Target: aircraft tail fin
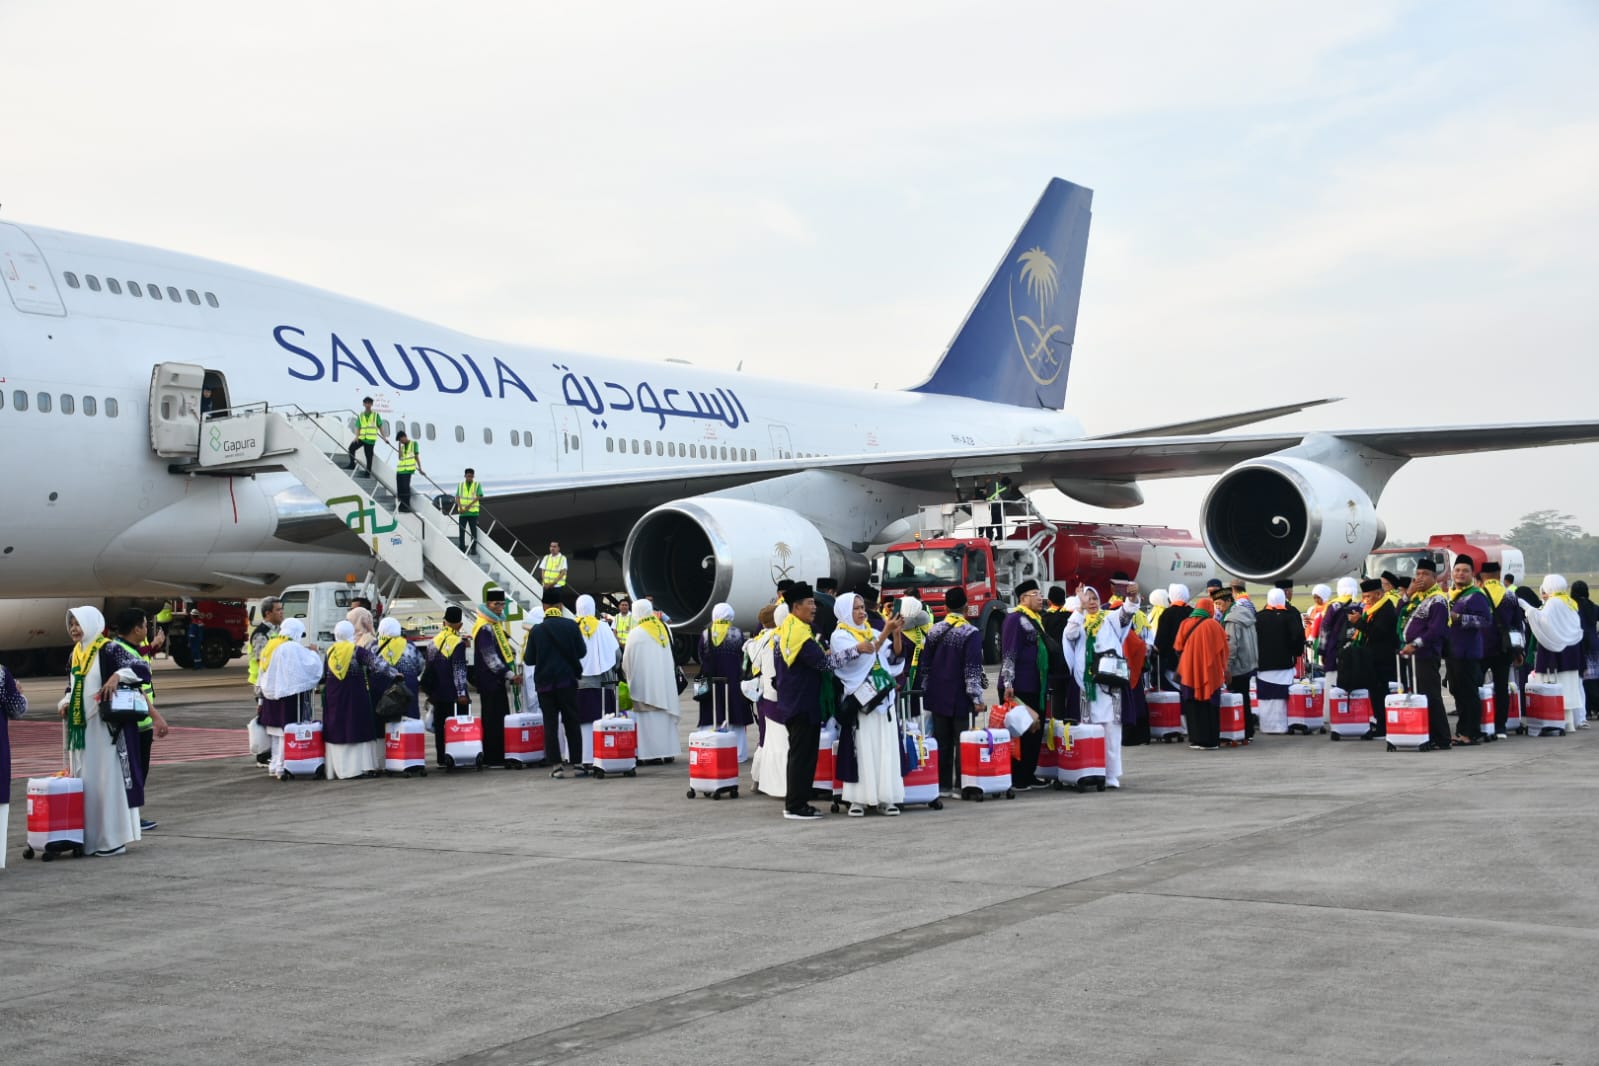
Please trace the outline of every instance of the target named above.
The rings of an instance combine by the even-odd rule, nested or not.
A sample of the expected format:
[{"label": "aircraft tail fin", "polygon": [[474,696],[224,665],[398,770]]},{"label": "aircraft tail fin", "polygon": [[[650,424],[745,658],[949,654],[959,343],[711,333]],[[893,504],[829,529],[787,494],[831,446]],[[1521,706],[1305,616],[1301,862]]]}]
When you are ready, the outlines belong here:
[{"label": "aircraft tail fin", "polygon": [[1063,406],[1077,322],[1091,212],[1092,190],[1053,178],[928,379],[910,391],[957,396],[1032,408],[1059,409]]}]

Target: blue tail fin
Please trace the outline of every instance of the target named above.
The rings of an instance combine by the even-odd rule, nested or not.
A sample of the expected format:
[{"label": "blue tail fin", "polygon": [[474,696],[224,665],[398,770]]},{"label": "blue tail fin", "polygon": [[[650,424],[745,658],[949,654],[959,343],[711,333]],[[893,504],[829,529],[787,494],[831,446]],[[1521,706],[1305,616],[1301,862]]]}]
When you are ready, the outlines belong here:
[{"label": "blue tail fin", "polygon": [[910,391],[950,395],[1033,408],[1060,409],[1063,405],[1077,320],[1091,212],[1092,190],[1056,178],[1051,181],[928,380]]}]

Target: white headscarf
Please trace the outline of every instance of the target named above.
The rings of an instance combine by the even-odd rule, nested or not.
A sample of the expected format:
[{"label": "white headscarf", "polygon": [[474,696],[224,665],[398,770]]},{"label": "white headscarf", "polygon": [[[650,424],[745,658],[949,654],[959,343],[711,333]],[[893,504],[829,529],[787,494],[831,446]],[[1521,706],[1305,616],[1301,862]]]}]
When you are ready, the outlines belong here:
[{"label": "white headscarf", "polygon": [[653,616],[655,613],[652,601],[648,599],[641,599],[634,602],[631,612],[634,622],[640,622]]},{"label": "white headscarf", "polygon": [[919,599],[913,596],[907,595],[900,600],[898,613],[900,617],[904,618],[908,627],[915,628],[925,623],[926,619],[920,617],[924,612],[923,605]]},{"label": "white headscarf", "polygon": [[735,617],[735,612],[731,605],[726,603],[719,603],[713,608],[712,617],[712,622],[725,622],[732,623]]},{"label": "white headscarf", "polygon": [[311,690],[322,680],[324,664],[318,655],[299,642],[306,634],[303,622],[298,618],[286,620],[280,628],[280,635],[289,639],[277,646],[259,680],[262,695],[269,699],[281,699]]},{"label": "white headscarf", "polygon": [[380,638],[397,637],[402,636],[402,628],[399,622],[395,619],[391,617],[385,617],[378,627],[377,634]]},{"label": "white headscarf", "polygon": [[82,638],[78,644],[86,650],[105,631],[105,620],[101,611],[93,606],[86,605],[70,609],[68,613],[68,621],[75,618],[82,629]]},{"label": "white headscarf", "polygon": [[789,616],[790,611],[787,603],[779,603],[774,610],[774,629],[781,626],[784,620]]},{"label": "white headscarf", "polygon": [[1286,607],[1287,603],[1287,597],[1285,591],[1281,589],[1273,588],[1267,593],[1267,607]]},{"label": "white headscarf", "polygon": [[1064,606],[1067,611],[1074,613],[1081,610],[1081,600],[1077,595],[1067,597]]},{"label": "white headscarf", "polygon": [[1343,596],[1357,597],[1360,591],[1358,582],[1353,577],[1341,577],[1337,583],[1337,589],[1338,595]]},{"label": "white headscarf", "polygon": [[[580,665],[583,676],[601,676],[616,665],[620,651],[620,645],[611,627],[603,622],[597,622],[593,635],[585,637],[585,653]],[[585,594],[578,597],[575,606],[575,615],[579,620],[596,617],[596,602],[591,595]]]},{"label": "white headscarf", "polygon": [[1184,584],[1178,583],[1173,583],[1168,586],[1167,593],[1172,603],[1187,604],[1191,598],[1189,587]]},{"label": "white headscarf", "polygon": [[1567,579],[1558,574],[1548,574],[1541,583],[1541,592],[1546,598],[1541,608],[1524,612],[1529,626],[1542,649],[1552,652],[1562,651],[1581,642],[1582,630],[1580,616],[1566,600],[1554,597],[1569,590]]},{"label": "white headscarf", "polygon": [[[855,625],[853,616],[855,603],[860,599],[859,595],[853,592],[846,592],[837,597],[834,604],[834,613],[837,621],[850,625]],[[867,622],[868,629],[871,623]]]},{"label": "white headscarf", "polygon": [[336,641],[353,642],[355,638],[355,625],[346,619],[337,623],[334,629],[334,636]]},{"label": "white headscarf", "polygon": [[1170,596],[1166,590],[1157,589],[1150,592],[1150,606],[1161,608],[1169,607],[1171,602]]},{"label": "white headscarf", "polygon": [[1317,584],[1314,588],[1312,592],[1313,597],[1319,599],[1324,603],[1331,599],[1333,593],[1331,588],[1325,584]]}]

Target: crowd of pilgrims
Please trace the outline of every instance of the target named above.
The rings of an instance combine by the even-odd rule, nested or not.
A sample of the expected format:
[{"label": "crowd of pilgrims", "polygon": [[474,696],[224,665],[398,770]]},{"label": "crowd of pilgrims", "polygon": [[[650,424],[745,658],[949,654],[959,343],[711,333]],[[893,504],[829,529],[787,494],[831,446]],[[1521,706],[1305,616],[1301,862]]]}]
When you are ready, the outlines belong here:
[{"label": "crowd of pilgrims", "polygon": [[[1475,745],[1505,734],[1510,690],[1534,679],[1560,686],[1571,730],[1599,716],[1599,612],[1585,583],[1550,574],[1535,591],[1462,554],[1445,575],[1423,556],[1409,580],[1392,575],[1315,587],[1303,614],[1290,601],[1292,582],[1280,582],[1258,610],[1242,583],[1211,582],[1199,597],[1180,583],[1152,593],[1146,605],[1130,580],[1103,601],[1097,589],[1019,585],[1001,630],[1001,659],[992,692],[984,668],[982,634],[967,617],[964,590],[949,589],[939,621],[911,594],[883,615],[875,587],[837,594],[831,583],[783,583],[746,634],[728,604],[718,604],[697,644],[699,725],[731,728],[759,792],[783,799],[786,819],[820,818],[811,801],[820,738],[837,730],[836,772],[850,816],[898,814],[914,737],[928,732],[938,743],[941,793],[956,796],[958,734],[993,704],[1027,707],[1030,724],[1013,747],[1013,787],[1032,789],[1049,718],[1100,724],[1106,733],[1106,787],[1122,786],[1124,748],[1149,742],[1148,691],[1179,691],[1191,748],[1217,750],[1222,692],[1244,696],[1249,734],[1298,679],[1325,677],[1325,690],[1412,691],[1428,698],[1432,751]],[[251,638],[251,662],[268,773],[282,775],[284,727],[321,714],[329,778],[377,777],[383,766],[386,717],[422,718],[444,762],[444,720],[477,707],[487,765],[505,765],[504,720],[513,710],[538,708],[544,716],[547,767],[556,778],[589,776],[595,722],[630,703],[641,764],[671,763],[681,752],[678,699],[687,686],[668,628],[647,599],[621,601],[615,617],[598,614],[594,597],[555,589],[540,621],[513,640],[503,592],[489,590],[467,629],[461,607],[449,606],[439,635],[421,645],[406,639],[392,617],[377,625],[366,607],[352,608],[325,652],[308,645],[304,625],[272,603]],[[140,687],[150,697],[157,733],[167,730],[154,706],[145,616],[126,610],[109,637],[101,611],[85,605],[66,614],[73,651],[69,684],[60,701],[66,770],[84,781],[86,850],[110,856],[140,838],[151,721],[110,720],[100,713],[118,686]],[[3,719],[20,717],[28,706],[12,678],[0,670],[0,771],[9,781],[10,753]],[[1479,691],[1490,684],[1497,722],[1484,723]],[[1377,712],[1365,737],[1383,737],[1385,716]],[[1446,684],[1458,719],[1451,728],[1443,695]],[[757,747],[747,748],[747,727],[757,726]]]}]

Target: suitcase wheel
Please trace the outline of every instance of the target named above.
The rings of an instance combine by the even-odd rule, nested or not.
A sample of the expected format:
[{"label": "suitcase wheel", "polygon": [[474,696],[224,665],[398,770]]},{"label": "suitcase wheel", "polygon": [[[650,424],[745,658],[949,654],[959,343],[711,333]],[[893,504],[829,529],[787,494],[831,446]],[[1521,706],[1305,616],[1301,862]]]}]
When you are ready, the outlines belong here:
[{"label": "suitcase wheel", "polygon": [[1080,779],[1079,781],[1075,782],[1074,786],[1077,793],[1081,794],[1086,792],[1086,783]]},{"label": "suitcase wheel", "polygon": [[1324,725],[1317,730],[1317,732],[1322,734],[1326,734],[1328,730]]},{"label": "suitcase wheel", "polygon": [[1014,799],[1016,796],[1014,789],[1007,789],[1004,794],[1006,799]]},{"label": "suitcase wheel", "polygon": [[735,799],[739,799],[739,790],[738,786],[733,786],[727,791],[728,798]]},{"label": "suitcase wheel", "polygon": [[1096,786],[1096,790],[1102,794],[1106,789],[1106,785],[1102,782]]},{"label": "suitcase wheel", "polygon": [[592,772],[593,776],[598,780],[603,780],[606,775],[606,771],[597,767]]},{"label": "suitcase wheel", "polygon": [[56,855],[54,852],[46,851],[40,854],[40,860],[47,863],[55,861]]},{"label": "suitcase wheel", "polygon": [[721,791],[716,791],[711,794],[711,798],[715,801],[719,801],[722,797]]},{"label": "suitcase wheel", "polygon": [[934,799],[928,803],[929,809],[937,811],[942,810],[944,805],[941,799]]},{"label": "suitcase wheel", "polygon": [[1388,752],[1393,752],[1397,750],[1396,746],[1391,742],[1386,744],[1386,748]]},{"label": "suitcase wheel", "polygon": [[25,845],[23,851],[23,858],[26,860],[30,860],[34,858],[36,853],[31,846]]},{"label": "suitcase wheel", "polygon": [[326,769],[324,764],[323,766],[319,766],[313,775],[313,780],[326,780]]},{"label": "suitcase wheel", "polygon": [[480,753],[474,758],[474,769],[480,772],[485,768],[485,760],[483,755]]},{"label": "suitcase wheel", "polygon": [[686,792],[686,797],[691,800],[695,798],[697,794],[695,790],[691,788]]},{"label": "suitcase wheel", "polygon": [[838,813],[841,808],[841,803],[836,799],[831,802],[830,808],[832,813]]},{"label": "suitcase wheel", "polygon": [[1059,791],[1065,790],[1067,786],[1063,781],[1057,779],[1051,783],[1054,790]]},{"label": "suitcase wheel", "polygon": [[1333,741],[1342,741],[1342,736],[1338,733],[1333,731],[1330,735],[1330,739]]},{"label": "suitcase wheel", "polygon": [[623,771],[622,776],[630,778],[636,777],[636,769],[631,769],[629,770]]}]

